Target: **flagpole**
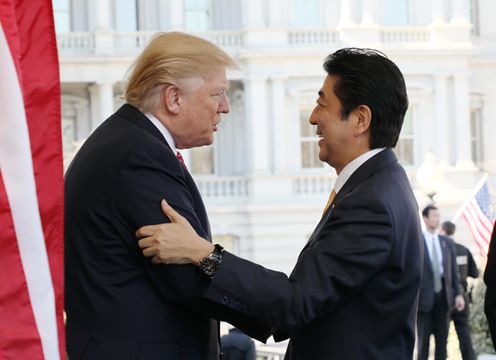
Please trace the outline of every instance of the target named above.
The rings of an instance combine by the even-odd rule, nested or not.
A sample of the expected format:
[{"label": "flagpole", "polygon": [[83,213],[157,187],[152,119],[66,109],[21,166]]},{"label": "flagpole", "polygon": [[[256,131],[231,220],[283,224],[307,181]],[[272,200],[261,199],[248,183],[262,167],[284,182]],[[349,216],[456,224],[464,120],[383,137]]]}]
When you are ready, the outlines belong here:
[{"label": "flagpole", "polygon": [[484,173],[482,177],[476,186],[472,191],[470,195],[464,202],[457,211],[453,217],[451,221],[451,222],[456,223],[456,222],[459,218],[461,214],[470,201],[477,193],[486,181],[488,177],[488,173]]}]

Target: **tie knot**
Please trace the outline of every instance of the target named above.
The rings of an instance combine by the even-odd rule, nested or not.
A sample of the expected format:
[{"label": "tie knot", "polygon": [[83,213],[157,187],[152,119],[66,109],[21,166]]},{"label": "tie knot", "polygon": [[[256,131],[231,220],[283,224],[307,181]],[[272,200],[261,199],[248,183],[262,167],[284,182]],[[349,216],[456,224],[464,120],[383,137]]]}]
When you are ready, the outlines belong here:
[{"label": "tie knot", "polygon": [[180,152],[178,150],[176,153],[176,156],[179,161],[184,168],[187,169],[186,166],[186,165],[182,156]]}]

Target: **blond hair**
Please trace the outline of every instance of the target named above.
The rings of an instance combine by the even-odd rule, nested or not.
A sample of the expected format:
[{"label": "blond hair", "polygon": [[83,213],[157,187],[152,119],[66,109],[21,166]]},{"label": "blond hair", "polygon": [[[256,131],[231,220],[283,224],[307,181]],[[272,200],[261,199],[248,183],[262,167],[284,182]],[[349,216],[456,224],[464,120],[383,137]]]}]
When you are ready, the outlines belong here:
[{"label": "blond hair", "polygon": [[192,78],[205,77],[213,70],[221,68],[237,68],[236,62],[224,51],[213,43],[195,36],[179,32],[162,32],[156,34],[135,61],[128,71],[128,75],[123,88],[125,101],[144,112],[154,112],[160,105],[162,90],[168,85],[180,86],[181,80]]}]

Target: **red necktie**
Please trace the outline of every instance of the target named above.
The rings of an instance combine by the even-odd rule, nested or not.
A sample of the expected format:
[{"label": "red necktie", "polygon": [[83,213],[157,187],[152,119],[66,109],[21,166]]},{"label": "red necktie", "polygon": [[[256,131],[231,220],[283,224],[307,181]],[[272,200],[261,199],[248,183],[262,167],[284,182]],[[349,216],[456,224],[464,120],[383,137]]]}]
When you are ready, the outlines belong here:
[{"label": "red necktie", "polygon": [[187,168],[183,158],[180,152],[178,150],[176,154],[176,155],[179,161],[186,170],[187,170]]}]

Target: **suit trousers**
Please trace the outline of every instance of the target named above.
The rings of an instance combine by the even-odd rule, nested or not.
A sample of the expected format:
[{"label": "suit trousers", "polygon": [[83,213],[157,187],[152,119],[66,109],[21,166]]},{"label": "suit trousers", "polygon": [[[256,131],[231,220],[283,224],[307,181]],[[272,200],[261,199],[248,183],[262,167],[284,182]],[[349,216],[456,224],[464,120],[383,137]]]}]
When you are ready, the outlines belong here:
[{"label": "suit trousers", "polygon": [[418,347],[418,360],[427,360],[429,355],[429,343],[431,334],[433,334],[435,339],[435,360],[445,360],[447,357],[447,342],[450,317],[450,310],[447,305],[444,285],[442,290],[434,296],[434,305],[430,312],[419,312],[417,319]]},{"label": "suit trousers", "polygon": [[476,358],[472,342],[469,321],[469,298],[466,293],[464,297],[465,301],[465,306],[464,310],[460,311],[455,310],[451,313],[451,317],[454,322],[457,334],[459,340],[460,350],[463,360],[475,360]]}]

